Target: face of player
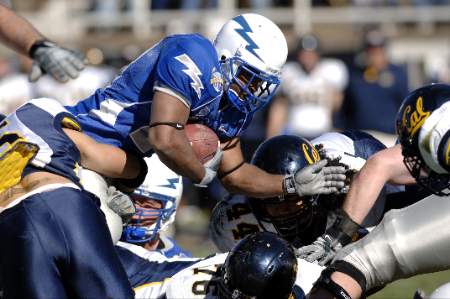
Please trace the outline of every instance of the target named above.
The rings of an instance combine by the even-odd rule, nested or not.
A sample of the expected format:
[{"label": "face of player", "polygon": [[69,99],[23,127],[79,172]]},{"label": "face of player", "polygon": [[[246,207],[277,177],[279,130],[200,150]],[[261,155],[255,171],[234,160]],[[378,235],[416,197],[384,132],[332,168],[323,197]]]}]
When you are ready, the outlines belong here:
[{"label": "face of player", "polygon": [[[253,74],[248,71],[244,69],[241,69],[240,73],[238,74],[237,79],[240,83],[234,83],[230,84],[230,88],[235,92],[242,101],[244,101],[248,100],[248,96],[247,92],[250,91],[253,95],[257,95],[257,93],[258,89],[262,87],[261,86],[263,82],[260,78],[254,78]],[[243,86],[247,86],[248,91],[246,92],[244,88],[241,87]]]},{"label": "face of player", "polygon": [[134,194],[132,196],[133,201],[135,204],[137,212],[132,218],[132,222],[136,222],[136,226],[150,226],[156,222],[159,216],[159,211],[163,206],[162,202],[157,200],[142,196]]},{"label": "face of player", "polygon": [[312,51],[304,50],[305,51],[300,51],[297,58],[300,64],[304,67],[307,72],[311,72],[319,61],[320,57],[318,53],[316,51]]},{"label": "face of player", "polygon": [[292,215],[296,215],[300,213],[305,210],[305,203],[300,197],[296,197],[291,199],[286,199],[286,200],[276,205],[266,205],[266,211],[269,216],[275,218],[283,218],[288,217]]}]

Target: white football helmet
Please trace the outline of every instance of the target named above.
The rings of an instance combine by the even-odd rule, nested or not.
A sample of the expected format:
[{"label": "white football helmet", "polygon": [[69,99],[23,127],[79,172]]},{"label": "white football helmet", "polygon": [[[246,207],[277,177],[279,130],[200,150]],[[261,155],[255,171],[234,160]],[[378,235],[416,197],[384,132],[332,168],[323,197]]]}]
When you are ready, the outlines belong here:
[{"label": "white football helmet", "polygon": [[[166,229],[169,225],[173,223],[175,219],[176,209],[180,201],[183,192],[182,177],[174,172],[161,162],[157,155],[153,154],[150,158],[145,158],[148,168],[148,173],[142,185],[136,189],[132,195],[132,199],[142,198],[147,199],[153,199],[161,202],[163,206],[159,209],[151,208],[136,207],[136,214],[124,228],[121,240],[132,243],[144,243],[155,238],[160,231]],[[154,223],[149,226],[144,225],[145,218],[155,219]]]},{"label": "white football helmet", "polygon": [[[281,69],[286,61],[288,50],[286,39],[279,27],[266,17],[250,13],[237,16],[225,23],[215,38],[214,44],[221,64],[221,70],[225,80],[225,91],[232,104],[241,111],[247,113],[252,113],[265,105],[270,101],[279,85]],[[234,89],[229,87],[235,85]]]},{"label": "white football helmet", "polygon": [[429,297],[428,299],[446,299],[450,298],[450,283],[445,283],[437,288]]}]

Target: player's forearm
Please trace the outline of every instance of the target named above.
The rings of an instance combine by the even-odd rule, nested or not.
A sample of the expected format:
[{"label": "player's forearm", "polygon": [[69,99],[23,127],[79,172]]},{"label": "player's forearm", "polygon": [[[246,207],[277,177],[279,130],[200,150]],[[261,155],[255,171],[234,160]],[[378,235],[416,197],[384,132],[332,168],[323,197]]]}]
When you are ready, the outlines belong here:
[{"label": "player's forearm", "polygon": [[251,197],[262,198],[278,196],[283,194],[282,181],[284,176],[278,175],[272,175],[250,164],[246,163],[239,168],[239,171],[236,171],[224,177],[222,181],[227,190],[234,193],[243,194]]},{"label": "player's forearm", "polygon": [[140,159],[116,147],[109,145],[96,143],[98,144],[93,151],[88,154],[82,154],[82,165],[86,168],[90,169],[107,177],[114,178],[132,179],[137,177],[140,173],[141,163]]},{"label": "player's forearm", "polygon": [[364,167],[359,173],[355,175],[351,184],[349,191],[343,204],[343,209],[353,221],[354,221],[360,225],[374,204],[386,181],[387,180],[376,172],[376,166],[372,167],[368,166],[365,170]]},{"label": "player's forearm", "polygon": [[372,208],[384,186],[388,182],[394,182],[399,173],[398,169],[403,167],[402,160],[398,160],[402,153],[396,148],[390,148],[377,153],[369,158],[362,169],[360,171],[353,179],[349,191],[343,204],[343,210],[349,215],[351,219],[359,224],[361,224],[364,219]]},{"label": "player's forearm", "polygon": [[30,48],[33,43],[37,40],[44,39],[43,35],[36,30],[33,25],[23,18],[16,14],[5,6],[0,5],[0,37],[1,41],[11,48],[22,54],[27,55]]},{"label": "player's forearm", "polygon": [[65,128],[63,130],[67,135],[76,145],[80,153],[80,162],[83,167],[91,170],[108,177],[113,178],[118,178],[131,179],[135,178],[139,175],[141,168],[141,160],[127,153],[121,149],[111,145],[99,143],[88,136],[78,131]]}]

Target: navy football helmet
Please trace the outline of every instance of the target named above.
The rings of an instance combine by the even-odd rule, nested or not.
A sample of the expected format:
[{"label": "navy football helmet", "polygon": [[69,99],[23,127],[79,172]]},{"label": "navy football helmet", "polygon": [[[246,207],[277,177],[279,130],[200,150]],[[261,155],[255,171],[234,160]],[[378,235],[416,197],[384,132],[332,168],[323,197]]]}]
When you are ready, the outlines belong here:
[{"label": "navy football helmet", "polygon": [[432,84],[417,89],[409,94],[404,100],[398,112],[396,119],[396,127],[404,158],[404,162],[409,171],[419,184],[427,189],[431,192],[437,195],[449,195],[450,175],[450,85],[442,84]]},{"label": "navy football helmet", "polygon": [[[312,222],[316,200],[316,196],[310,196],[300,197],[296,195],[289,195],[291,196],[267,198],[263,199],[255,198],[248,198],[249,203],[255,216],[258,220],[263,228],[265,228],[264,222],[271,223],[282,237],[293,243],[303,232],[307,231]],[[251,161],[252,164],[272,174],[293,175],[299,170],[320,160],[320,155],[313,145],[306,139],[298,136],[288,135],[281,135],[269,139],[262,143],[257,149]]]},{"label": "navy football helmet", "polygon": [[219,283],[219,299],[287,299],[291,296],[296,278],[298,263],[293,248],[284,240],[279,237],[275,234],[268,232],[260,232],[248,236],[239,242],[228,255],[226,260],[221,270],[221,279]]}]

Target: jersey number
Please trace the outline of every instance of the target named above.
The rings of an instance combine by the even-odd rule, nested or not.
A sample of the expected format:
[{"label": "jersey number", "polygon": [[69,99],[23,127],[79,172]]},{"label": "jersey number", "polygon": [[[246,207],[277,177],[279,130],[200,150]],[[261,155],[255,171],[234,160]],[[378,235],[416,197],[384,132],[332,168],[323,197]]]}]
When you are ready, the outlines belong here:
[{"label": "jersey number", "polygon": [[[211,294],[216,297],[218,292],[217,287],[217,281],[216,281],[212,279],[210,280],[203,280],[195,281],[192,286],[192,293],[196,295],[202,295]],[[213,277],[217,276],[219,271],[218,272],[219,265],[215,265],[217,266],[217,270],[216,271],[205,269],[195,268],[193,269],[194,275],[201,273],[204,273]]]}]

